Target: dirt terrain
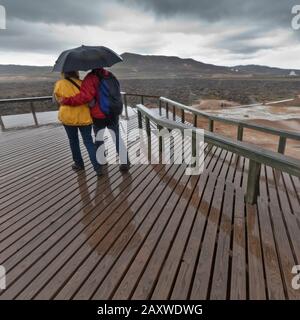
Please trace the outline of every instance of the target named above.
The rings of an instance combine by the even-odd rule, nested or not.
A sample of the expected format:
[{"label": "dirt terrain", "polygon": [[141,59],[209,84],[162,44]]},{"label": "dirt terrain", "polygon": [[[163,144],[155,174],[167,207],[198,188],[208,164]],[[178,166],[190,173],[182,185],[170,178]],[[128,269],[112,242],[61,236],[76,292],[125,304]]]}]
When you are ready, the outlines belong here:
[{"label": "dirt terrain", "polygon": [[[300,79],[282,78],[267,79],[223,78],[216,79],[206,78],[176,78],[172,79],[121,79],[122,90],[129,92],[135,92],[156,95],[163,95],[187,104],[192,104],[199,99],[221,99],[236,102],[240,104],[248,104],[257,102],[277,100],[292,98],[300,93]],[[50,95],[55,81],[60,78],[59,74],[53,73],[49,75],[34,76],[30,77],[25,75],[11,76],[0,75],[0,98],[8,98],[28,96]]]},{"label": "dirt terrain", "polygon": [[[203,111],[217,115],[238,120],[247,121],[251,123],[284,130],[296,132],[300,133],[300,110],[299,99],[294,99],[296,100],[286,103],[276,104],[269,106],[263,106],[244,108],[240,108],[233,104],[228,104],[224,107],[224,101],[203,101],[196,105],[194,107]],[[277,152],[278,144],[278,137],[252,130],[246,129],[244,131],[244,141],[246,141]],[[215,122],[215,132],[233,138],[237,138],[237,127],[232,126],[218,122]],[[286,154],[300,159],[300,141],[287,140]],[[199,119],[198,122],[198,126],[202,128],[208,128],[208,121]],[[187,116],[190,122],[192,121],[192,117]],[[219,107],[222,103],[223,107]],[[211,107],[208,110],[207,106]]]}]

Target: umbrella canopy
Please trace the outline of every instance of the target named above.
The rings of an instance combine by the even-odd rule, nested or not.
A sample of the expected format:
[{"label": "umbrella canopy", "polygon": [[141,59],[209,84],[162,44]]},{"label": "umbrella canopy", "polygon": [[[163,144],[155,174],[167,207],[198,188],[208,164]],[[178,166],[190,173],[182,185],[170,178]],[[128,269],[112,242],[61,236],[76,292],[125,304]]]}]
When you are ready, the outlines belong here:
[{"label": "umbrella canopy", "polygon": [[82,71],[87,71],[93,69],[104,67],[110,67],[119,62],[123,61],[122,57],[109,48],[102,46],[82,46],[77,48],[76,48],[65,51],[60,55],[54,66],[53,71],[61,72]]}]

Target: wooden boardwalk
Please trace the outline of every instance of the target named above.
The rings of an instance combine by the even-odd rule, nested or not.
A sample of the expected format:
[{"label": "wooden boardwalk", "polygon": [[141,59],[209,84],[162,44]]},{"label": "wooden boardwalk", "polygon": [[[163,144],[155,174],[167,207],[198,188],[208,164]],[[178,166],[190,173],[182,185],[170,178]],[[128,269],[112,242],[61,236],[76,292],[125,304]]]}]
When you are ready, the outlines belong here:
[{"label": "wooden boardwalk", "polygon": [[[186,176],[184,165],[134,165],[129,173],[121,174],[116,165],[107,165],[105,177],[97,179],[87,160],[85,172],[76,174],[70,168],[72,162],[65,133],[59,125],[0,133],[0,262],[7,270],[7,289],[0,292],[0,299],[300,299],[300,290],[292,289],[292,267],[300,263],[300,180],[262,165],[261,194],[256,206],[245,205],[244,196],[247,183],[248,160],[215,147],[205,146],[205,172],[199,176]],[[137,121],[134,117],[129,125],[137,128]],[[135,153],[137,147],[133,144],[130,150]]]}]

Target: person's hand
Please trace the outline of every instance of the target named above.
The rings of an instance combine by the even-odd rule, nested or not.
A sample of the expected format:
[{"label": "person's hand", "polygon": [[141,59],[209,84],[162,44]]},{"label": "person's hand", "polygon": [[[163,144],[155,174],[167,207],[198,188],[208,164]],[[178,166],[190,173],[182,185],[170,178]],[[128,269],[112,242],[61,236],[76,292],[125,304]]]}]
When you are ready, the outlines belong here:
[{"label": "person's hand", "polygon": [[64,104],[63,103],[64,98],[60,97],[57,97],[57,100],[60,105]]}]

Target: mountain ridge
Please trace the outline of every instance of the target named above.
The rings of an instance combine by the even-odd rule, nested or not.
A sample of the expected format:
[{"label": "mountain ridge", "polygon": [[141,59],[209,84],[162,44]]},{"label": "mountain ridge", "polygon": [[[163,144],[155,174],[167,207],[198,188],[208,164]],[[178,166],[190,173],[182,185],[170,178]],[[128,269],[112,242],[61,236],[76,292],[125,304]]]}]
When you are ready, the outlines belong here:
[{"label": "mountain ridge", "polygon": [[[150,78],[177,77],[196,77],[221,75],[230,76],[256,76],[279,76],[300,75],[300,70],[294,69],[288,69],[259,65],[249,64],[251,65],[222,66],[206,63],[190,58],[182,58],[175,56],[153,55],[141,55],[141,54],[125,52],[121,55],[125,61],[116,65],[111,69],[117,74],[115,75],[125,78],[128,76],[129,78],[136,77]],[[18,74],[41,75],[50,74],[52,70],[52,66],[35,66],[11,64],[1,65],[0,63],[0,75],[20,75]]]}]

